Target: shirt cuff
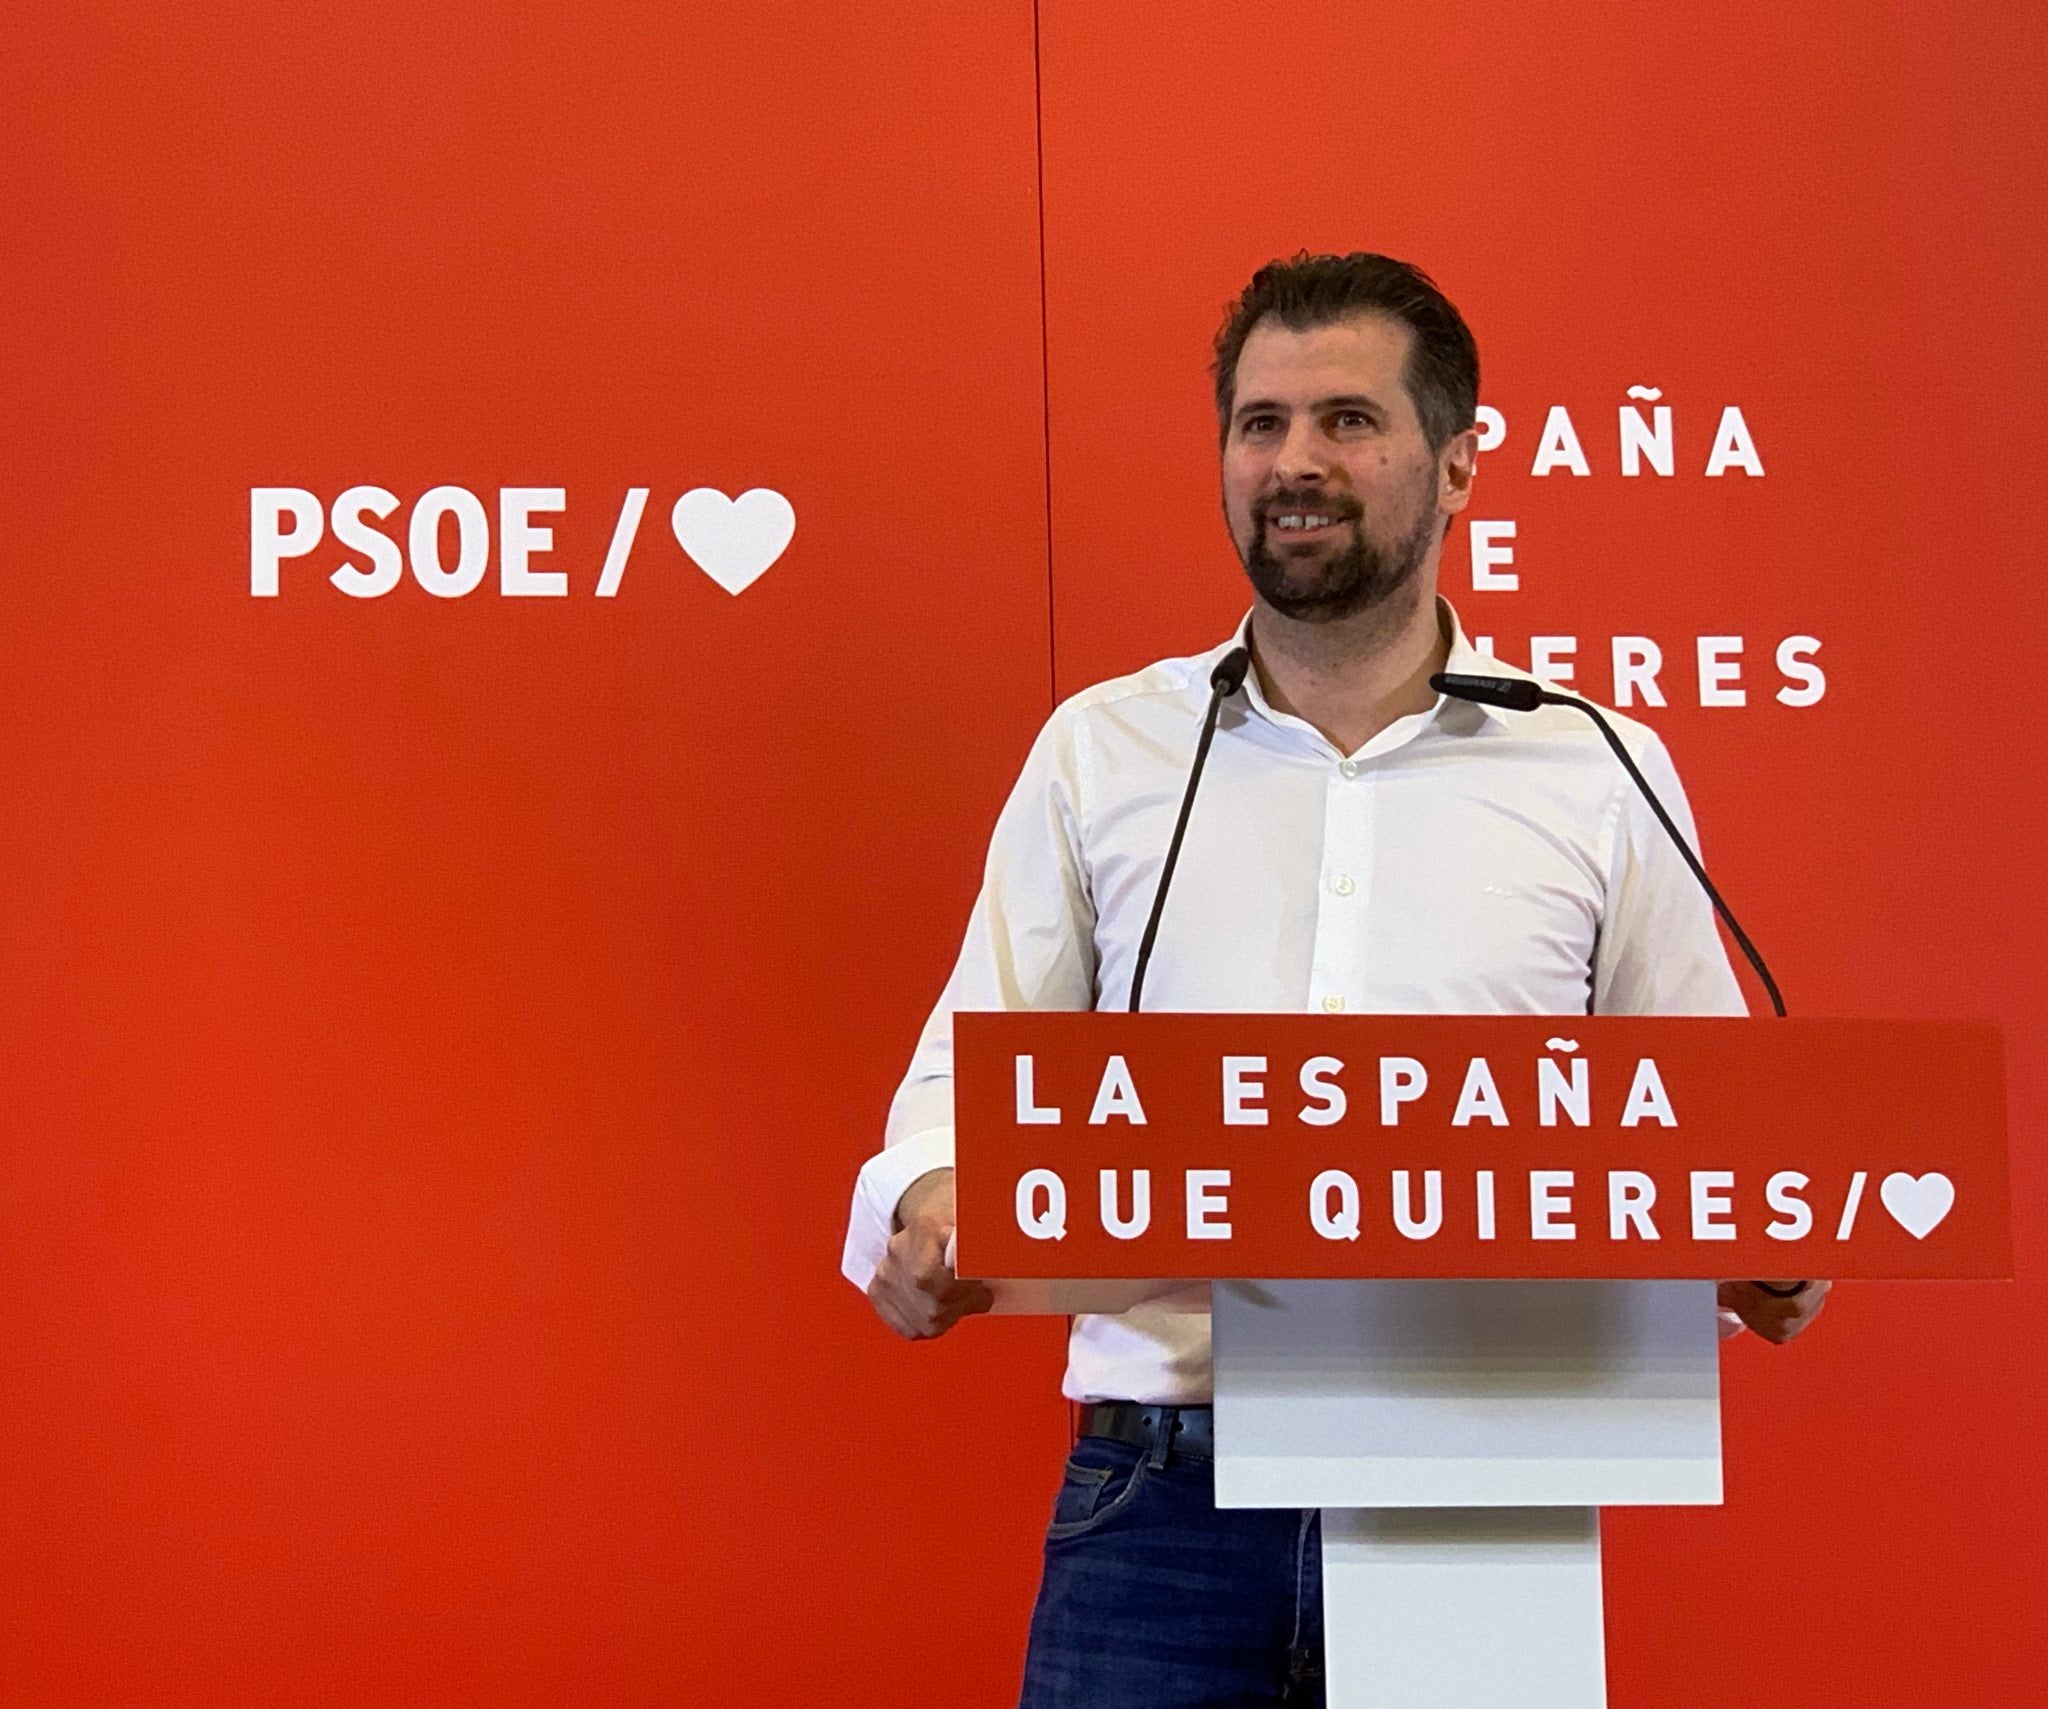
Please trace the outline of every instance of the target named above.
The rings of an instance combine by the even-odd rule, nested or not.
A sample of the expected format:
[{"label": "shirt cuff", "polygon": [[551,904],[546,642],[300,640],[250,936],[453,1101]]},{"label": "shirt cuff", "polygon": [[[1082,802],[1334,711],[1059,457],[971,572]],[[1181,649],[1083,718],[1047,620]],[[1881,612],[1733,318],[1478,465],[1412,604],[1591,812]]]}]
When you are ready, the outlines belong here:
[{"label": "shirt cuff", "polygon": [[865,1162],[856,1181],[842,1260],[842,1274],[864,1293],[883,1259],[894,1229],[895,1213],[902,1196],[917,1179],[934,1170],[954,1166],[954,1130],[949,1126],[909,1135]]}]

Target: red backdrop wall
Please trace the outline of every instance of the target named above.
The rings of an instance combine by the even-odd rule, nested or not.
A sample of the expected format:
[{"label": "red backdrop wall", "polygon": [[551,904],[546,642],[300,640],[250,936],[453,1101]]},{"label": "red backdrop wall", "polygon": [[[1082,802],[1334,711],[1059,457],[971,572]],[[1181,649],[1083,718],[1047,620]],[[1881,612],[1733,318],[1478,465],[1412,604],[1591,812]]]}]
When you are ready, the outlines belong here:
[{"label": "red backdrop wall", "polygon": [[[2024,516],[2041,460],[2041,18],[2005,7],[1331,8],[1286,17],[1242,2],[825,7],[749,6],[17,10],[2,23],[6,324],[0,640],[0,1703],[67,1705],[1006,1701],[1065,1431],[1058,1324],[978,1323],[932,1348],[895,1344],[835,1273],[848,1187],[954,951],[994,811],[1055,695],[1226,634],[1246,600],[1219,516],[1206,353],[1224,302],[1273,255],[1368,246],[1424,262],[1475,324],[1501,429],[1467,519],[1513,523],[1513,589],[1480,587],[1461,526],[1444,577],[1469,627],[1524,663],[1538,637],[1607,700],[1615,636],[1658,644],[1660,709],[1722,882],[1805,1013],[1993,1016],[2010,1048],[2018,1282],[1843,1288],[1810,1338],[1726,1353],[1728,1505],[1607,1518],[1612,1698],[1624,1705],[2001,1705],[2027,1701],[2040,1665],[2043,930],[2030,870],[2042,824],[2024,667],[2044,638]],[[361,486],[414,502],[446,484],[480,499],[493,555],[475,593],[348,598],[327,576],[361,556],[328,535],[251,595],[250,490]],[[780,491],[797,514],[788,551],[737,597],[698,572],[668,529],[671,504],[697,486]],[[560,487],[545,598],[501,594],[500,490]],[[1619,410],[1670,408],[1673,473],[1623,473]],[[1741,637],[1739,707],[1701,693],[1699,638]],[[614,596],[596,591],[621,504],[644,486],[647,509]],[[1763,472],[1705,472],[1730,405]],[[1561,405],[1589,470],[1532,472]],[[1776,649],[1802,635],[1825,689],[1785,674]]]}]

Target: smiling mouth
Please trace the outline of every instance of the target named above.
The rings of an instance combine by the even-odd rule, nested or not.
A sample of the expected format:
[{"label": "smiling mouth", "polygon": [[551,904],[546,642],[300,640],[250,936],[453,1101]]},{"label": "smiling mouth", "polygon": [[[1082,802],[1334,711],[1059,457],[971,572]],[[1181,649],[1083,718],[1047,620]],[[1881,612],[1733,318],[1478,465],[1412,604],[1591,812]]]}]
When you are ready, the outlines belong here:
[{"label": "smiling mouth", "polygon": [[1268,526],[1278,531],[1301,535],[1311,535],[1329,531],[1347,519],[1332,513],[1291,511],[1277,514],[1268,519]]}]

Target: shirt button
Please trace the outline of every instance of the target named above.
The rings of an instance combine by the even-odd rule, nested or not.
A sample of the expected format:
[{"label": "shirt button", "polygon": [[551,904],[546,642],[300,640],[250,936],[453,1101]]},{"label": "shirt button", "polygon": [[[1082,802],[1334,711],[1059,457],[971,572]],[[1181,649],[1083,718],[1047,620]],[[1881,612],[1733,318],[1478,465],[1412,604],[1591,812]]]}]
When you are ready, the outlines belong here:
[{"label": "shirt button", "polygon": [[1340,1012],[1344,1007],[1344,998],[1339,995],[1330,995],[1322,998],[1322,1007],[1325,1012]]},{"label": "shirt button", "polygon": [[1353,894],[1356,888],[1354,880],[1348,875],[1338,875],[1332,882],[1332,889],[1337,895],[1346,896]]},{"label": "shirt button", "polygon": [[1338,768],[1342,776],[1348,779],[1356,777],[1359,769],[1357,762],[1349,759],[1341,761]]}]

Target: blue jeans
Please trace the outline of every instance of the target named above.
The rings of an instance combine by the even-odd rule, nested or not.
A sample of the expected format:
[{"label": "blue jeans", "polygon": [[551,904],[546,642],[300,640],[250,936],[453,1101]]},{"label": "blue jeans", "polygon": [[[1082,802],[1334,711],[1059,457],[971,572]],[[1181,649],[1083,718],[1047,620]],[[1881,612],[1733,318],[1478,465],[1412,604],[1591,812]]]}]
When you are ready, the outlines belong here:
[{"label": "blue jeans", "polygon": [[1216,1509],[1210,1460],[1083,1436],[1068,1461],[1046,1540],[1043,1579],[1031,1624],[1020,1709],[1222,1709],[1226,1706],[1284,1704],[1322,1709],[1321,1531],[1315,1510]]}]

